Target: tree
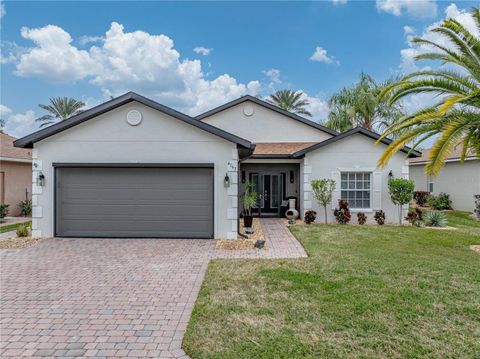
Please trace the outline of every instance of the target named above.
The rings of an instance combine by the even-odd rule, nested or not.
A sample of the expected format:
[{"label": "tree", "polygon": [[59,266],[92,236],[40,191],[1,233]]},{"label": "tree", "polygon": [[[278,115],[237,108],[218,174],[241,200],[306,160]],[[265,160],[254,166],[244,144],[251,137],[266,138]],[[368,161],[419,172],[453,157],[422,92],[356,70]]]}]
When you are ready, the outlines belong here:
[{"label": "tree", "polygon": [[325,219],[325,224],[327,224],[327,206],[331,203],[333,191],[335,190],[336,184],[335,180],[329,179],[321,179],[319,180],[312,180],[311,185],[314,197],[317,201],[319,205],[324,207]]},{"label": "tree", "polygon": [[[390,103],[395,103],[411,94],[429,93],[439,100],[432,106],[426,107],[408,116],[402,117],[386,129],[379,141],[385,137],[394,134],[402,133],[386,149],[379,161],[379,166],[384,167],[395,153],[412,141],[412,148],[417,148],[422,142],[433,137],[437,137],[429,154],[429,162],[425,167],[426,174],[438,175],[444,164],[446,159],[455,147],[462,146],[462,162],[468,151],[480,158],[480,38],[467,30],[464,26],[454,19],[448,19],[431,31],[443,37],[436,42],[421,38],[415,38],[413,42],[424,47],[430,47],[432,51],[416,56],[416,60],[430,60],[441,61],[443,66],[436,70],[422,70],[405,76],[397,82],[385,88],[380,95],[388,97]],[[471,13],[472,20],[480,31],[480,12],[478,8],[474,8]]]},{"label": "tree", "polygon": [[325,125],[334,130],[341,132],[360,126],[368,129],[381,131],[390,125],[396,120],[404,115],[402,107],[399,103],[389,103],[388,98],[384,98],[380,97],[381,91],[387,86],[393,83],[395,79],[389,79],[381,83],[377,83],[372,77],[365,73],[361,73],[359,82],[351,87],[345,87],[335,94],[329,99],[329,105],[331,109],[328,119]]},{"label": "tree", "polygon": [[305,108],[311,103],[306,99],[302,99],[303,93],[302,91],[284,90],[280,90],[275,93],[270,95],[266,101],[277,106],[287,111],[312,117],[311,113]]},{"label": "tree", "polygon": [[65,97],[55,97],[50,99],[50,104],[46,105],[42,104],[39,104],[39,107],[49,112],[49,113],[35,120],[41,122],[40,128],[46,126],[59,121],[64,120],[72,116],[80,113],[85,105],[83,102],[75,100],[76,99]]},{"label": "tree", "polygon": [[388,185],[389,192],[391,199],[394,204],[399,206],[399,224],[402,225],[402,209],[403,205],[410,203],[413,198],[413,194],[415,186],[413,181],[407,179],[401,178],[394,178],[389,180]]}]

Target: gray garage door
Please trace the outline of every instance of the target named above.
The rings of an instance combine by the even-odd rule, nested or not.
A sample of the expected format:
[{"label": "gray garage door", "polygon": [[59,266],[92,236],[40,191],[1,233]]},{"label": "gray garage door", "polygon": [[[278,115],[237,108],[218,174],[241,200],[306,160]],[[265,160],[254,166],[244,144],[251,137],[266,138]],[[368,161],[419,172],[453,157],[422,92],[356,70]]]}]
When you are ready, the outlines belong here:
[{"label": "gray garage door", "polygon": [[74,237],[130,237],[165,238],[213,238],[213,168],[88,168],[56,167],[56,235]]}]

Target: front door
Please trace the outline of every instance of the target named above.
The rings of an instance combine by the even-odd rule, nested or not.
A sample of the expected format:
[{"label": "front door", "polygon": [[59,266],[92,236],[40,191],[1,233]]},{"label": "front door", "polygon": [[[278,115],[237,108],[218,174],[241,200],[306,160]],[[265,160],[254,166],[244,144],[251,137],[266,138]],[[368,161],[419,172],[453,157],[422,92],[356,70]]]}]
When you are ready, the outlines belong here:
[{"label": "front door", "polygon": [[254,188],[259,195],[259,201],[260,213],[280,213],[280,207],[282,200],[282,176],[279,174],[258,174],[252,173],[251,178]]}]

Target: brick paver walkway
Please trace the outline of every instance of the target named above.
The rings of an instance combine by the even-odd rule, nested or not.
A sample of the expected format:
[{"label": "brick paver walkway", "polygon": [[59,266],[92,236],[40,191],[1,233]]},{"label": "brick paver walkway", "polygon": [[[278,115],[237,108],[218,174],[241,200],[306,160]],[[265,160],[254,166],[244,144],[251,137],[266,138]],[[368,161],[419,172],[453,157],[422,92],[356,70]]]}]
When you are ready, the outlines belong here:
[{"label": "brick paver walkway", "polygon": [[[205,273],[209,260],[216,257],[225,258],[224,253],[215,253],[215,241],[203,240],[118,239],[69,239],[55,238],[26,249],[1,251],[0,357],[72,357],[187,358],[181,347],[181,342]],[[263,221],[269,251],[256,250],[248,253],[230,252],[228,258],[288,258],[305,256],[303,249],[279,219],[267,219]]]}]

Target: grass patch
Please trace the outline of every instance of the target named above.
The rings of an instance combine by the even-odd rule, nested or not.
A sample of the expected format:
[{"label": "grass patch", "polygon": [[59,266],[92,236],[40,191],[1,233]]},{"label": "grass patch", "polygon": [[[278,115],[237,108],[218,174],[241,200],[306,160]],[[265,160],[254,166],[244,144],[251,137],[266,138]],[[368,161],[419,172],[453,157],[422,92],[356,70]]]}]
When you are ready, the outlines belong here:
[{"label": "grass patch", "polygon": [[184,339],[184,349],[194,358],[233,358],[402,357],[480,357],[480,256],[468,248],[473,244],[480,244],[480,224],[463,212],[448,212],[449,225],[459,228],[455,231],[438,231],[417,227],[316,225],[292,227],[292,231],[305,247],[309,255],[307,259],[283,260],[216,260],[211,262]]},{"label": "grass patch", "polygon": [[28,223],[30,226],[31,222],[32,221],[25,221],[27,222],[13,224],[7,225],[0,227],[0,233],[3,233],[16,230],[20,224]]}]

